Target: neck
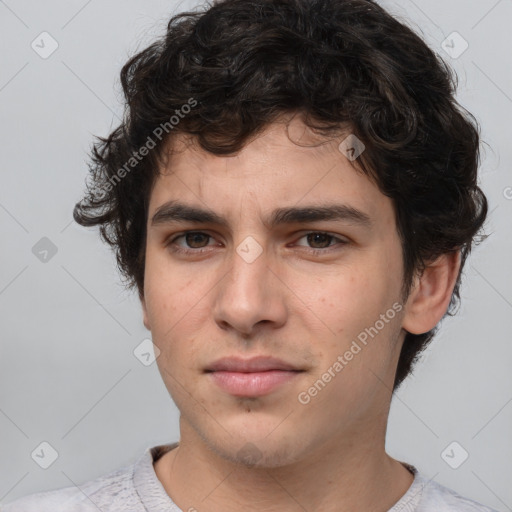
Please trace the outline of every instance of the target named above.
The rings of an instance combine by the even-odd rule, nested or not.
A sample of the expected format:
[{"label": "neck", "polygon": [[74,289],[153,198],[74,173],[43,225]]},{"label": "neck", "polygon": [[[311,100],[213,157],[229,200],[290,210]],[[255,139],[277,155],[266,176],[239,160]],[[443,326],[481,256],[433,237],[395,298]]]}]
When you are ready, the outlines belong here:
[{"label": "neck", "polygon": [[165,455],[155,463],[155,471],[164,488],[178,506],[184,511],[205,510],[212,512],[227,512],[243,510],[265,512],[290,512],[309,510],[362,512],[370,510],[386,512],[406,493],[413,480],[413,475],[400,463],[387,455],[385,451],[385,427],[366,432],[364,436],[356,428],[352,436],[344,432],[342,437],[331,440],[311,450],[310,455],[304,455],[298,460],[274,467],[247,467],[224,458],[211,449],[186,422],[180,420],[181,433],[179,446]]}]

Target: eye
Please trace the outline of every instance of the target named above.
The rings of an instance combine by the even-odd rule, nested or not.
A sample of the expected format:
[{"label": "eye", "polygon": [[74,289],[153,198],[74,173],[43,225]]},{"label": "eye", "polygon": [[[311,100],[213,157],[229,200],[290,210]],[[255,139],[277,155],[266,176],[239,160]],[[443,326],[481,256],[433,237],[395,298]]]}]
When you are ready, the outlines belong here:
[{"label": "eye", "polygon": [[[214,245],[208,243],[213,237],[205,232],[195,231],[189,231],[178,235],[171,239],[166,245],[171,250],[176,253],[189,254],[200,254],[209,251],[209,247],[214,247]],[[296,242],[295,246],[303,247],[309,252],[313,254],[326,254],[348,243],[348,241],[334,235],[324,232],[310,232],[303,235],[298,241],[305,239],[307,246]],[[183,243],[179,243],[180,239]]]},{"label": "eye", "polygon": [[[205,251],[208,246],[207,243],[212,237],[206,233],[197,231],[189,231],[171,239],[166,245],[173,251],[179,253],[200,253]],[[183,239],[186,245],[185,247],[176,243],[179,239]]]},{"label": "eye", "polygon": [[[325,232],[309,232],[298,240],[306,239],[308,244],[312,244],[313,247],[310,246],[311,252],[318,253],[322,253],[329,252],[328,250],[336,245],[344,245],[348,243],[348,241]],[[333,240],[334,241],[339,243],[332,245]],[[302,245],[298,244],[300,246]]]}]

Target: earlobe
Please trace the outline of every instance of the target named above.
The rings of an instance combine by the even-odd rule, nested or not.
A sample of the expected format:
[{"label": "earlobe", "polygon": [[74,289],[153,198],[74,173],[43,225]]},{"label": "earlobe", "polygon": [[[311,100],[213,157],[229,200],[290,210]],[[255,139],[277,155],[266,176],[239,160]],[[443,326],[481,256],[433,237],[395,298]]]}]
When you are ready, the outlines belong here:
[{"label": "earlobe", "polygon": [[451,253],[445,253],[427,265],[421,275],[417,276],[405,306],[406,312],[403,318],[402,328],[413,334],[422,334],[428,332],[436,326],[447,311],[459,272],[461,262],[459,250]]},{"label": "earlobe", "polygon": [[141,303],[143,315],[143,323],[146,328],[146,329],[151,330],[148,316],[145,298],[142,296],[140,296]]}]

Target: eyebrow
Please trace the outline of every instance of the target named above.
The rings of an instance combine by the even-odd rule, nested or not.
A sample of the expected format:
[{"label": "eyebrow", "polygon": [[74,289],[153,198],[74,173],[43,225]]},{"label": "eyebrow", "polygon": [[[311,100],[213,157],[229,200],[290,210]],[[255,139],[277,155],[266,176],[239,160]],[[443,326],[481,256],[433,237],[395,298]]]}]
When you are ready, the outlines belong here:
[{"label": "eyebrow", "polygon": [[[320,206],[314,205],[299,207],[285,207],[274,210],[266,223],[271,228],[284,224],[305,223],[310,223],[322,221],[345,221],[363,226],[371,229],[373,222],[368,214],[351,206],[343,204],[328,204]],[[229,223],[225,218],[210,210],[171,200],[158,207],[151,219],[151,226],[155,226],[175,222],[185,222],[197,224],[212,224],[227,227]]]}]

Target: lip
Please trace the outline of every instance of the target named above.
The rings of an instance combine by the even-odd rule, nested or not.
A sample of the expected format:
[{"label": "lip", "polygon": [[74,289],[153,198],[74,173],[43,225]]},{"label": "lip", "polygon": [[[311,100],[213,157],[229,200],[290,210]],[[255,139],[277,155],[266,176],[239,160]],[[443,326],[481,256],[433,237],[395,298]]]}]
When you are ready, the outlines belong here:
[{"label": "lip", "polygon": [[223,390],[232,395],[242,397],[256,397],[265,395],[270,393],[287,382],[295,378],[301,373],[300,371],[280,370],[271,370],[262,372],[239,372],[217,371],[208,374],[214,383]]},{"label": "lip", "polygon": [[294,371],[299,371],[303,369],[277,358],[266,356],[257,356],[249,359],[245,359],[237,357],[227,357],[219,359],[207,367],[205,371],[208,372],[216,372],[220,371],[249,373],[250,372],[265,372],[273,370]]},{"label": "lip", "polygon": [[245,397],[256,397],[268,394],[297,377],[304,370],[282,360],[265,356],[260,356],[245,360],[234,357],[220,359],[208,367],[205,371],[213,382],[224,391],[234,396]]}]

